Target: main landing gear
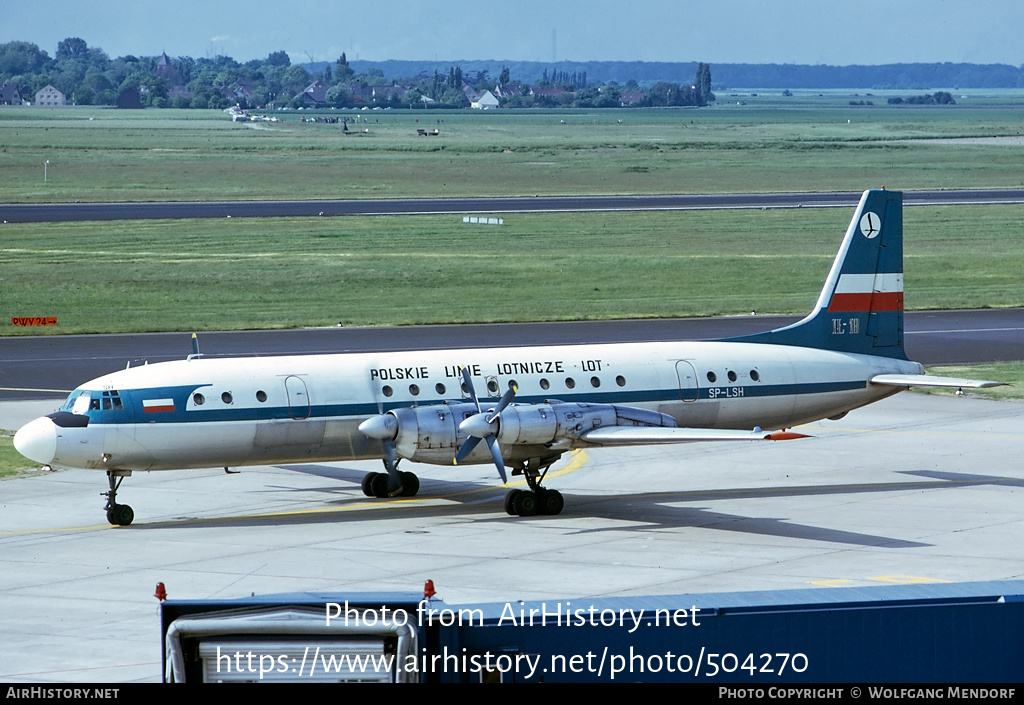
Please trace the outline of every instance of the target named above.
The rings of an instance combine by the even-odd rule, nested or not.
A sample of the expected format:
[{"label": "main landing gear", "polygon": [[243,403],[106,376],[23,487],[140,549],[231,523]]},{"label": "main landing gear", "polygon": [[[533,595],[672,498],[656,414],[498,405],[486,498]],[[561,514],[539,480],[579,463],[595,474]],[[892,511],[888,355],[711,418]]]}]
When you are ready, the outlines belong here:
[{"label": "main landing gear", "polygon": [[557,458],[542,466],[538,463],[525,463],[520,467],[516,467],[513,471],[513,475],[522,474],[530,487],[530,491],[515,489],[509,491],[505,498],[504,506],[506,513],[512,516],[558,515],[564,507],[564,499],[559,491],[542,488],[541,483],[550,467]]},{"label": "main landing gear", "polygon": [[[400,496],[405,497],[411,497],[417,494],[420,486],[419,479],[413,472],[402,472],[397,469],[398,461],[394,461],[393,465],[389,467],[388,458],[383,461],[387,472],[383,473],[372,472],[364,476],[361,485],[362,492],[368,497],[383,498]],[[398,478],[398,483],[394,482],[393,478]]]},{"label": "main landing gear", "polygon": [[360,486],[363,492],[367,497],[384,498],[395,496],[409,497],[417,495],[419,488],[419,478],[412,472],[400,472],[401,484],[396,493],[389,492],[389,477],[387,473],[370,472],[364,477]]},{"label": "main landing gear", "polygon": [[110,524],[123,526],[130,525],[134,518],[134,511],[129,505],[116,503],[116,493],[123,479],[131,475],[131,470],[107,470],[109,490],[101,494],[108,499],[105,507],[107,519]]},{"label": "main landing gear", "polygon": [[[526,490],[514,489],[507,493],[504,503],[505,512],[512,516],[559,515],[563,509],[565,503],[561,492],[544,488],[540,485],[550,467],[558,458],[546,458],[544,463],[536,460],[513,467],[512,475],[523,475],[530,489]],[[391,467],[385,459],[386,472],[371,472],[365,475],[361,483],[362,492],[368,497],[383,499],[391,497],[411,497],[417,494],[420,486],[419,479],[414,473],[397,471],[397,460]],[[394,483],[392,478],[398,476],[400,483]]]}]

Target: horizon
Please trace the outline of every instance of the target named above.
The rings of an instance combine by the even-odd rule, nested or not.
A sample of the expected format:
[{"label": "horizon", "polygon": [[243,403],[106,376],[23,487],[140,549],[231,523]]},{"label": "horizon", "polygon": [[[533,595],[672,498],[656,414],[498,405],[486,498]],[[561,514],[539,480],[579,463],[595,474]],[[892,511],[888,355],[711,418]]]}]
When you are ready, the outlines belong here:
[{"label": "horizon", "polygon": [[[0,43],[26,40],[54,57],[58,41],[75,36],[115,58],[124,55],[194,57],[228,56],[242,63],[285,50],[294,65],[334,61],[344,52],[349,61],[467,62],[472,61],[560,63],[612,62],[872,66],[902,63],[945,64],[1000,64],[1018,67],[1024,62],[1017,35],[1024,22],[1024,5],[1010,0],[983,0],[966,6],[949,0],[864,0],[853,5],[837,0],[797,0],[767,5],[751,0],[724,0],[712,7],[684,4],[667,7],[655,0],[633,0],[627,13],[613,0],[552,3],[524,0],[513,9],[463,0],[437,0],[428,11],[416,0],[384,0],[368,7],[353,8],[310,0],[293,0],[285,12],[263,0],[227,0],[213,4],[181,0],[172,7],[149,0],[44,0],[30,4],[8,4],[0,9]],[[441,59],[456,55],[507,58]]]}]

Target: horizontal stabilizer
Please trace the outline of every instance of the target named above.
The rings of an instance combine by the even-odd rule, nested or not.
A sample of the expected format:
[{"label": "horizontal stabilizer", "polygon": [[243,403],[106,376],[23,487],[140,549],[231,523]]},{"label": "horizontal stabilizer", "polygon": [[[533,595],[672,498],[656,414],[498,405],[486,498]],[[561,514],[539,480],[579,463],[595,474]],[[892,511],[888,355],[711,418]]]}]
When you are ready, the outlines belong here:
[{"label": "horizontal stabilizer", "polygon": [[1005,386],[1005,383],[992,381],[924,375],[904,374],[883,374],[871,378],[870,382],[874,384],[904,387],[919,386],[953,388],[988,388],[1000,386]]},{"label": "horizontal stabilizer", "polygon": [[610,426],[585,432],[581,437],[586,443],[601,446],[625,446],[629,445],[681,443],[711,441],[743,441],[790,440],[810,437],[803,434],[787,431],[768,432],[757,429],[750,431],[722,429],[681,428],[673,427],[646,427]]}]

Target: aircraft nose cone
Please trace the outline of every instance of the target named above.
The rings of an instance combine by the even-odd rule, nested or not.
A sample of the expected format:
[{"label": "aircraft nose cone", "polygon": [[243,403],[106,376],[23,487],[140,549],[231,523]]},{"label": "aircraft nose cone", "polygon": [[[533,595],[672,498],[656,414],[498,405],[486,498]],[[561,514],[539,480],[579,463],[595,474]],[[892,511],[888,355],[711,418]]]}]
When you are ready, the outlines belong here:
[{"label": "aircraft nose cone", "polygon": [[50,464],[54,459],[56,451],[57,435],[56,427],[50,419],[45,417],[40,417],[27,424],[17,431],[14,438],[14,445],[17,451],[27,458],[44,465]]},{"label": "aircraft nose cone", "polygon": [[382,440],[392,440],[396,438],[398,430],[398,420],[393,416],[389,414],[385,414],[371,417],[359,424],[358,429],[363,433],[371,438]]}]

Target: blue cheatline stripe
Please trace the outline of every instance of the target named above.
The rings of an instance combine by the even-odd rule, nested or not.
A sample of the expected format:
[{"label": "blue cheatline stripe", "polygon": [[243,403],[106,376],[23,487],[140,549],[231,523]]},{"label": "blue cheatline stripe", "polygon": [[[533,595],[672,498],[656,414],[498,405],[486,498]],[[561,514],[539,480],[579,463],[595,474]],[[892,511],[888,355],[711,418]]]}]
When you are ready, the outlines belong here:
[{"label": "blue cheatline stripe", "polygon": [[[130,400],[129,408],[122,411],[89,411],[90,424],[231,422],[265,420],[287,420],[291,418],[287,406],[235,407],[185,410],[188,399],[197,386],[171,388],[165,387],[141,390],[121,390],[122,399]],[[864,389],[868,384],[863,380],[773,385],[759,383],[700,388],[698,400],[744,399],[831,393]],[[550,400],[564,402],[616,404],[665,403],[680,402],[683,397],[692,398],[694,389],[669,388],[656,390],[604,392],[597,390],[564,394],[516,396],[516,404],[538,404]],[[397,408],[440,405],[445,401],[451,404],[472,403],[465,399],[450,400],[432,400],[416,403],[411,400],[389,401],[378,407],[377,403],[338,403],[311,406],[308,420],[345,417],[366,417]],[[143,400],[156,398],[173,398],[175,411],[143,412]],[[483,408],[497,403],[497,398],[480,401]],[[220,401],[210,400],[208,404],[212,405]]]}]

